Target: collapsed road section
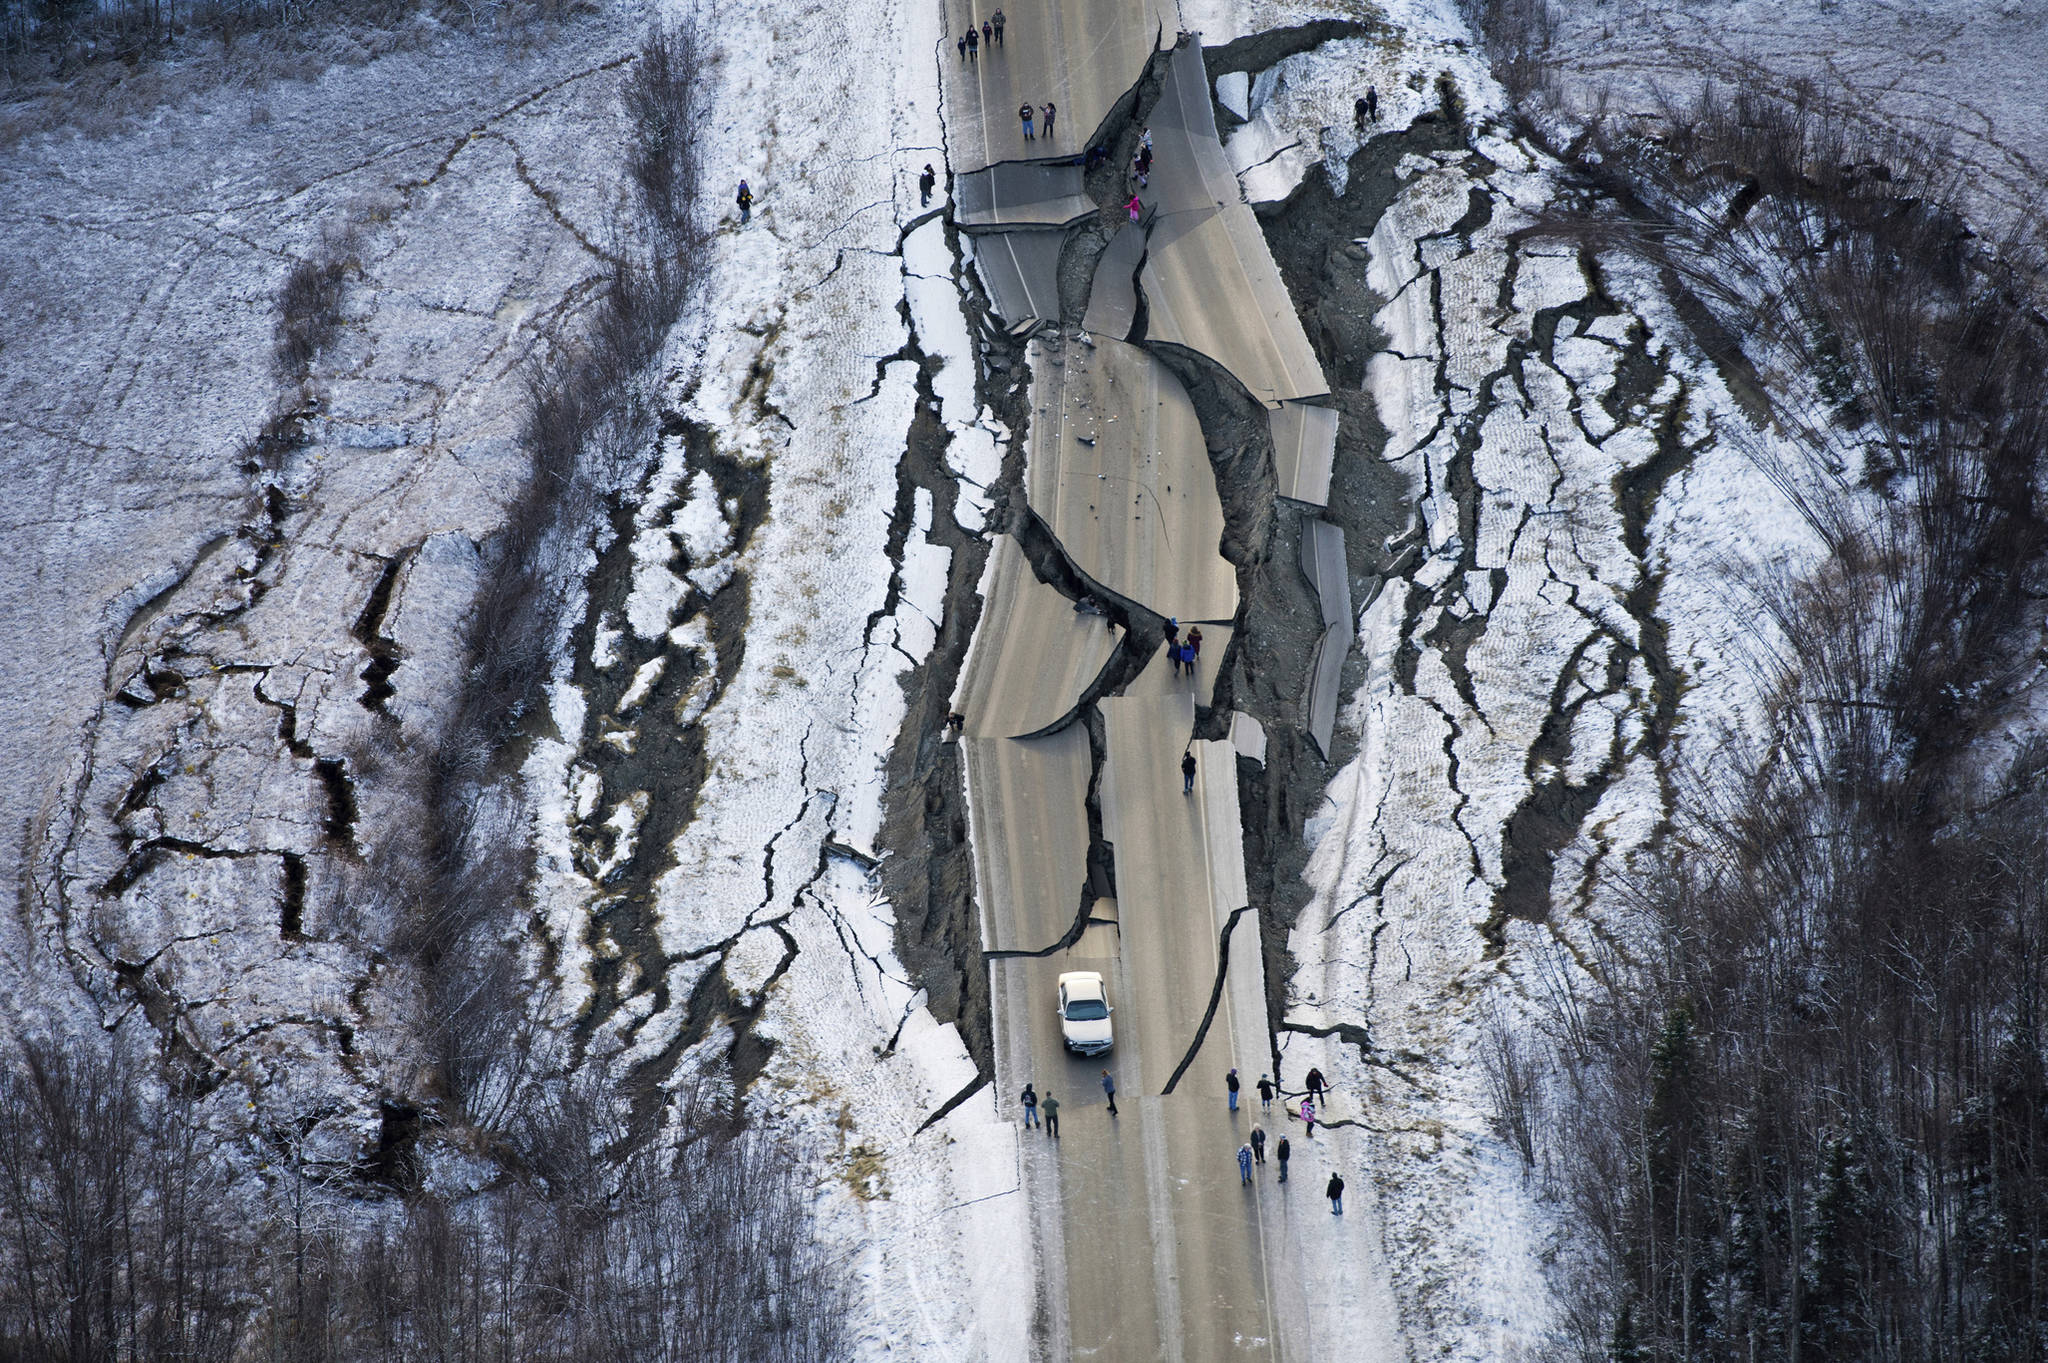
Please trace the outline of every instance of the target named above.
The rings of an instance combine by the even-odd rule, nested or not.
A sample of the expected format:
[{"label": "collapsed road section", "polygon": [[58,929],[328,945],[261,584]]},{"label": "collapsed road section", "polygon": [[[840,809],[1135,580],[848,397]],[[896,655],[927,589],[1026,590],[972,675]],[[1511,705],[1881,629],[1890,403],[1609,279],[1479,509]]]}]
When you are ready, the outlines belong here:
[{"label": "collapsed road section", "polygon": [[[981,930],[988,958],[998,1090],[1012,1095],[1029,1081],[1064,1108],[1060,1139],[1025,1142],[1020,1178],[1031,1197],[1041,1355],[1156,1360],[1305,1357],[1309,1349],[1283,1189],[1235,1180],[1232,1156],[1258,1118],[1223,1103],[1225,1073],[1240,1070],[1246,1095],[1272,1055],[1257,914],[1248,915],[1235,746],[1199,734],[1239,611],[1237,566],[1224,555],[1225,519],[1207,439],[1185,382],[1191,372],[1244,396],[1260,418],[1259,441],[1286,444],[1285,496],[1316,506],[1328,490],[1337,422],[1317,415],[1329,387],[1217,138],[1200,46],[1150,4],[1128,0],[1079,24],[1059,9],[1008,24],[1004,45],[971,62],[945,51],[948,152],[964,172],[962,227],[995,310],[1012,333],[1037,333],[1028,346],[1030,421],[1020,488],[997,510],[981,620],[956,695]],[[1114,1052],[1085,1060],[1067,1055],[1054,1007],[1057,976],[1078,969],[1101,973],[1116,1011]],[[1084,184],[1106,203],[1117,176],[1081,177],[1085,148],[1135,146],[1149,127],[1155,165],[1129,226],[1104,212],[1086,226],[1073,198]],[[1059,124],[1086,137],[1023,140],[1017,105],[1059,91]],[[1061,306],[1070,246],[1092,233],[1094,275]],[[947,7],[952,33],[986,17],[959,0]],[[1200,639],[1192,663],[1161,644]]]}]

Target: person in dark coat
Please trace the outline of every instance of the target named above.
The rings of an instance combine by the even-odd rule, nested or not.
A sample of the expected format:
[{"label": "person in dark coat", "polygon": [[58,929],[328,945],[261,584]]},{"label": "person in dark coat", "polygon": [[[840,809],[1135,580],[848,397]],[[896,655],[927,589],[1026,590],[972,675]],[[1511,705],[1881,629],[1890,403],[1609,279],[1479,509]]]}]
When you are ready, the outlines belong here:
[{"label": "person in dark coat", "polygon": [[1022,132],[1025,140],[1034,140],[1033,123],[1035,111],[1033,105],[1027,102],[1020,106],[1018,111],[1022,126]]},{"label": "person in dark coat", "polygon": [[980,41],[978,29],[970,26],[965,35],[966,54],[969,61],[973,62],[977,61]]},{"label": "person in dark coat", "polygon": [[1116,1083],[1108,1069],[1102,1071],[1101,1083],[1107,1099],[1107,1109],[1110,1116],[1118,1116],[1118,1110],[1116,1104]]},{"label": "person in dark coat", "polygon": [[1251,1132],[1249,1139],[1255,1161],[1260,1164],[1265,1164],[1265,1149],[1267,1141],[1267,1137],[1262,1128],[1255,1125]]},{"label": "person in dark coat", "polygon": [[1039,1100],[1031,1083],[1024,1085],[1020,1099],[1024,1114],[1024,1128],[1029,1129],[1038,1125],[1038,1112]]},{"label": "person in dark coat", "polygon": [[1049,102],[1042,108],[1043,122],[1043,135],[1049,139],[1053,136],[1054,126],[1057,112],[1055,103]]},{"label": "person in dark coat", "polygon": [[1050,1138],[1059,1138],[1059,1102],[1055,1096],[1049,1092],[1043,1099],[1040,1105],[1043,1116],[1043,1125],[1046,1135]]},{"label": "person in dark coat", "polygon": [[1288,1166],[1291,1150],[1290,1143],[1287,1137],[1283,1134],[1276,1143],[1275,1154],[1279,1172],[1278,1182],[1285,1183],[1288,1179]]},{"label": "person in dark coat", "polygon": [[999,7],[992,16],[992,32],[994,45],[1000,46],[1003,44],[1004,32],[1006,20],[1003,12]]},{"label": "person in dark coat", "polygon": [[1181,764],[1181,768],[1184,779],[1184,794],[1192,794],[1197,768],[1196,760],[1191,751],[1185,751]]},{"label": "person in dark coat", "polygon": [[1274,1091],[1274,1085],[1268,1076],[1262,1074],[1257,1082],[1256,1087],[1260,1097],[1263,1110],[1269,1110]]},{"label": "person in dark coat", "polygon": [[1326,1195],[1332,1203],[1333,1215],[1341,1215],[1343,1211],[1342,1204],[1342,1198],[1345,1186],[1344,1181],[1339,1174],[1333,1172],[1326,1188]]},{"label": "person in dark coat", "polygon": [[739,184],[735,200],[739,208],[742,225],[750,222],[750,210],[755,198],[746,180],[742,179]]},{"label": "person in dark coat", "polygon": [[1324,1096],[1326,1085],[1325,1079],[1319,1068],[1310,1068],[1305,1078],[1305,1082],[1308,1094],[1319,1105],[1324,1103]]},{"label": "person in dark coat", "polygon": [[924,168],[919,180],[919,185],[921,196],[921,206],[928,206],[936,181],[935,171],[928,162]]},{"label": "person in dark coat", "polygon": [[1226,1085],[1228,1105],[1228,1110],[1233,1113],[1237,1112],[1240,1087],[1240,1082],[1236,1068],[1230,1068],[1226,1076]]}]

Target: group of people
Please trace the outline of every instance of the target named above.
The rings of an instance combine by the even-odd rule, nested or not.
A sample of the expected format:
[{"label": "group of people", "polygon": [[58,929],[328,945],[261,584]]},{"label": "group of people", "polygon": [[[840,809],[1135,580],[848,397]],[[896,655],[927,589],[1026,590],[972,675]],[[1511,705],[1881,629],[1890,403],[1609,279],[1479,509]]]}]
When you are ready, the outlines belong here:
[{"label": "group of people", "polygon": [[[1262,1127],[1255,1125],[1236,1154],[1242,1185],[1252,1183],[1254,1166],[1264,1166],[1267,1137]],[[1305,1081],[1306,1091],[1299,1105],[1299,1113],[1305,1125],[1305,1138],[1313,1138],[1316,1104],[1324,1100],[1326,1082],[1319,1068],[1310,1068]],[[1291,1150],[1288,1138],[1283,1133],[1274,1150],[1281,1183],[1287,1182]],[[1237,1070],[1233,1068],[1226,1073],[1225,1084],[1229,1111],[1234,1114],[1238,1111],[1241,1086]],[[1262,1112],[1269,1112],[1278,1087],[1269,1076],[1262,1074],[1256,1085]],[[1332,1202],[1333,1214],[1341,1215],[1344,1180],[1334,1170],[1324,1193]]]},{"label": "group of people", "polygon": [[[1047,1137],[1057,1139],[1059,1135],[1059,1101],[1050,1091],[1042,1098],[1036,1093],[1034,1084],[1027,1081],[1020,1096],[1025,1128],[1042,1127]],[[1117,1087],[1113,1074],[1106,1068],[1101,1071],[1100,1083],[1106,1096],[1108,1116],[1119,1116],[1116,1100]]]},{"label": "group of people", "polygon": [[[1048,1138],[1059,1139],[1059,1100],[1050,1091],[1041,1098],[1032,1082],[1025,1083],[1020,1096],[1025,1129],[1041,1128]],[[1242,1186],[1252,1183],[1254,1166],[1265,1166],[1268,1138],[1262,1126],[1255,1125],[1236,1153]],[[1326,1086],[1321,1070],[1312,1067],[1305,1078],[1306,1092],[1299,1106],[1307,1138],[1313,1138],[1315,1104],[1324,1101]],[[1288,1182],[1291,1143],[1284,1131],[1273,1148],[1279,1183]],[[1106,1097],[1108,1116],[1118,1117],[1117,1086],[1112,1072],[1104,1068],[1099,1081]],[[1241,1085],[1237,1069],[1230,1068],[1225,1079],[1228,1108],[1233,1115],[1238,1111]],[[1341,1215],[1344,1180],[1334,1170],[1324,1192],[1332,1204],[1333,1214]],[[1262,1111],[1268,1113],[1279,1086],[1263,1073],[1256,1084]]]},{"label": "group of people", "polygon": [[982,47],[994,48],[1002,45],[1006,20],[1002,10],[998,9],[977,28],[970,23],[963,35],[955,43],[962,59],[969,62],[976,62]]},{"label": "group of people", "polygon": [[1166,628],[1166,648],[1175,676],[1180,675],[1184,669],[1190,678],[1195,676],[1203,636],[1199,626],[1191,627],[1185,639],[1181,638],[1178,620],[1170,620]]},{"label": "group of people", "polygon": [[[1024,140],[1034,140],[1034,106],[1027,101],[1021,105],[1019,111]],[[1047,139],[1052,139],[1054,132],[1057,110],[1055,103],[1048,102],[1039,112],[1042,116],[1042,136]]]}]

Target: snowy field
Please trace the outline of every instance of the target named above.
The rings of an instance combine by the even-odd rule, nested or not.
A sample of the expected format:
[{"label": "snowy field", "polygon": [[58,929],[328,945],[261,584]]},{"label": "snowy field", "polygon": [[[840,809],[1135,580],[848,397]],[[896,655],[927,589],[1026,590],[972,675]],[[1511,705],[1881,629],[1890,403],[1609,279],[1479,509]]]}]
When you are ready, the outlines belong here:
[{"label": "snowy field", "polygon": [[1819,101],[1848,120],[1910,135],[1952,157],[1973,212],[2004,227],[2022,222],[2038,203],[2045,170],[2041,148],[2048,139],[2048,4],[2035,0],[1718,0],[1680,5],[1654,0],[1565,0],[1555,6],[1562,20],[1552,58],[1568,101],[1584,110],[1606,96],[1617,110],[1650,111],[1666,97],[1683,102],[1707,80],[1727,86],[1745,71],[1763,71],[1771,84],[1788,91],[1803,81]]},{"label": "snowy field", "polygon": [[[330,1103],[337,1146],[368,1138],[379,1091],[408,1091],[402,1018],[380,1010],[374,948],[342,913],[341,876],[375,826],[371,796],[349,827],[333,789],[378,705],[415,736],[442,718],[477,552],[518,485],[521,358],[582,314],[618,211],[616,82],[650,15],[610,12],[515,57],[462,37],[258,92],[218,89],[97,139],[57,130],[0,158],[0,415],[10,487],[0,679],[16,713],[0,743],[0,860],[27,891],[0,931],[6,1026],[42,1031],[107,1023],[129,1006],[116,977],[145,962],[186,1030],[267,1109]],[[976,1076],[962,1038],[934,1021],[892,951],[894,909],[875,894],[886,754],[906,713],[899,683],[933,646],[951,555],[930,540],[939,503],[898,474],[917,403],[934,403],[969,532],[1010,432],[981,405],[948,235],[918,204],[917,171],[942,161],[935,5],[673,5],[719,43],[702,150],[711,241],[704,305],[672,336],[659,378],[675,430],[650,455],[623,542],[626,584],[555,679],[552,727],[526,760],[542,894],[529,968],[548,1006],[666,1073],[725,1055],[730,1034],[690,1035],[686,1002],[714,970],[776,1048],[755,1091],[759,1114],[813,1155],[825,1233],[844,1249],[860,1358],[1021,1358],[1031,1322],[1014,1132],[985,1088],[924,1128]],[[1318,1264],[1307,1298],[1373,1357],[1540,1358],[1553,1307],[1543,1265],[1568,1228],[1495,1120],[1483,1056],[1502,1029],[1527,1031],[1542,995],[1614,943],[1598,877],[1650,836],[1687,745],[1751,704],[1733,565],[1810,551],[1783,498],[1725,438],[1743,416],[1647,277],[1513,234],[1552,194],[1552,168],[1505,134],[1500,96],[1446,5],[1328,6],[1201,0],[1183,11],[1209,44],[1335,12],[1386,23],[1384,36],[1328,43],[1250,81],[1230,151],[1251,200],[1277,203],[1317,164],[1342,183],[1360,86],[1383,92],[1382,135],[1432,108],[1445,71],[1470,110],[1479,156],[1409,157],[1394,206],[1365,243],[1387,343],[1366,382],[1416,500],[1419,562],[1360,609],[1366,680],[1340,717],[1361,743],[1308,824],[1313,897],[1291,942],[1288,1023],[1367,1028],[1378,1064],[1336,1037],[1283,1036],[1289,1074],[1318,1064],[1338,1085],[1333,1140],[1378,1219],[1378,1254]],[[1563,29],[1575,91],[1612,77],[1622,98],[1745,61],[1838,84],[1844,105],[1949,133],[1989,204],[2017,207],[2033,196],[2048,15],[2039,4],[1632,5],[1574,4]],[[341,336],[302,385],[273,370],[274,299],[286,270],[340,226],[357,233]],[[687,730],[705,769],[685,816],[658,815],[659,765],[637,786],[600,775],[592,747],[653,754]],[[274,479],[250,469],[249,445],[284,412],[308,437]],[[1510,828],[1569,808],[1569,835],[1531,859]],[[744,229],[729,204],[743,175],[759,199]],[[743,649],[713,603],[744,599]],[[636,899],[616,889],[632,866],[650,867]],[[916,382],[923,358],[943,360],[926,400]],[[732,487],[765,484],[758,520]],[[364,671],[396,656],[379,698]]]}]

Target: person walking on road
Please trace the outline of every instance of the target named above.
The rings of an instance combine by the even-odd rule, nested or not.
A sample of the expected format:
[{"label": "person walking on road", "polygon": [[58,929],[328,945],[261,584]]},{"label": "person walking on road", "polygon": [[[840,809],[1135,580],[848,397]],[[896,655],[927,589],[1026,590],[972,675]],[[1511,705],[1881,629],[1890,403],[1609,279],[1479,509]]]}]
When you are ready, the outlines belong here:
[{"label": "person walking on road", "polygon": [[1332,1203],[1333,1215],[1341,1215],[1343,1211],[1342,1198],[1345,1186],[1344,1181],[1339,1174],[1333,1172],[1326,1188],[1326,1195]]},{"label": "person walking on road", "polygon": [[1237,1161],[1241,1178],[1241,1186],[1252,1182],[1251,1172],[1253,1163],[1253,1153],[1249,1144],[1244,1144],[1239,1147],[1237,1154]]},{"label": "person walking on road", "polygon": [[1134,194],[1126,204],[1130,224],[1137,224],[1140,220],[1143,206],[1140,198]]},{"label": "person walking on road", "polygon": [[1312,1140],[1316,1114],[1313,1100],[1305,1097],[1300,1104],[1300,1115],[1305,1125],[1305,1137]]},{"label": "person walking on road", "polygon": [[1165,640],[1170,645],[1175,645],[1179,642],[1180,634],[1180,629],[1177,618],[1170,618],[1165,627]]},{"label": "person walking on road", "polygon": [[1228,1099],[1228,1110],[1234,1114],[1238,1109],[1240,1086],[1238,1072],[1235,1068],[1231,1068],[1226,1075],[1226,1087]]},{"label": "person walking on road", "polygon": [[1269,1111],[1274,1089],[1274,1085],[1268,1076],[1262,1073],[1256,1085],[1260,1098],[1263,1111]]},{"label": "person walking on road", "polygon": [[1038,1109],[1039,1101],[1032,1084],[1027,1082],[1022,1091],[1021,1100],[1024,1116],[1024,1128],[1029,1129],[1038,1125]]},{"label": "person walking on road", "polygon": [[1198,660],[1203,636],[1198,625],[1190,629],[1187,638],[1187,642],[1191,651],[1191,658]]},{"label": "person walking on road", "polygon": [[933,168],[928,162],[924,167],[919,180],[919,185],[921,196],[921,206],[928,206],[936,181],[936,176]]},{"label": "person walking on road", "polygon": [[1043,1115],[1043,1124],[1046,1135],[1050,1138],[1059,1138],[1059,1124],[1058,1113],[1060,1105],[1056,1097],[1049,1091],[1040,1104]]},{"label": "person walking on road", "polygon": [[1101,1083],[1108,1102],[1108,1114],[1114,1117],[1118,1115],[1118,1111],[1116,1103],[1116,1083],[1110,1071],[1103,1069]]},{"label": "person walking on road", "polygon": [[1196,760],[1191,750],[1185,751],[1181,764],[1181,768],[1184,779],[1184,794],[1192,794],[1197,767]]},{"label": "person walking on road", "polygon": [[1288,1167],[1291,1150],[1288,1138],[1283,1134],[1277,1142],[1275,1149],[1275,1155],[1278,1168],[1278,1182],[1283,1183],[1288,1182]]},{"label": "person walking on road", "polygon": [[1050,102],[1042,108],[1043,122],[1043,136],[1049,140],[1053,137],[1056,115],[1056,104]]},{"label": "person walking on road", "polygon": [[979,46],[979,34],[977,29],[970,26],[965,35],[966,53],[967,58],[970,63],[977,63]]},{"label": "person walking on road", "polygon": [[1364,100],[1367,122],[1377,122],[1379,101],[1376,86],[1369,85]]},{"label": "person walking on road", "polygon": [[989,20],[983,20],[980,29],[983,47],[991,49],[994,45],[994,41],[992,25]]},{"label": "person walking on road", "polygon": [[1027,102],[1020,106],[1019,113],[1022,126],[1024,140],[1034,140],[1033,124],[1034,114],[1034,106]]},{"label": "person walking on road", "polygon": [[740,220],[743,225],[747,224],[750,220],[751,207],[754,201],[754,196],[746,180],[742,179],[739,184],[735,200],[740,212]]},{"label": "person walking on road", "polygon": [[991,20],[993,41],[996,46],[1003,45],[1004,32],[1006,20],[1003,12],[999,7],[994,13]]},{"label": "person walking on road", "polygon": [[1324,1102],[1324,1095],[1326,1087],[1326,1081],[1319,1068],[1311,1068],[1305,1077],[1305,1083],[1309,1096],[1318,1103]]},{"label": "person walking on road", "polygon": [[967,52],[967,42],[965,36],[956,40],[956,46],[961,60],[965,61]]},{"label": "person walking on road", "polygon": [[1265,1164],[1265,1147],[1268,1139],[1261,1126],[1254,1126],[1250,1134],[1249,1141],[1255,1163]]}]

